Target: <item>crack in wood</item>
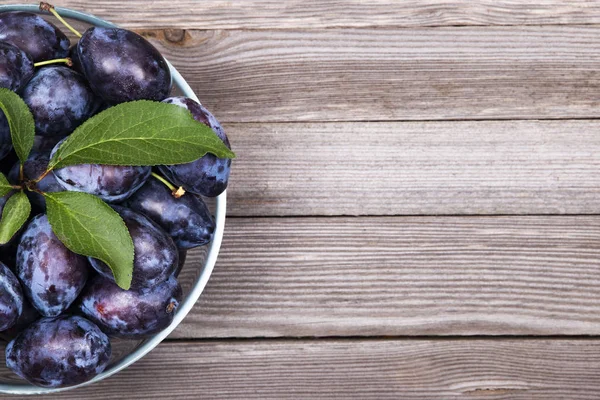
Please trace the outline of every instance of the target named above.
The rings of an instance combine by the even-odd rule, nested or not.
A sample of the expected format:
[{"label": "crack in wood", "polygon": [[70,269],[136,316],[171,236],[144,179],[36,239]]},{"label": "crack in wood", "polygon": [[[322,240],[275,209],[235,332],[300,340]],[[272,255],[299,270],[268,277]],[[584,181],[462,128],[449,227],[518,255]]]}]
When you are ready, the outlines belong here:
[{"label": "crack in wood", "polygon": [[463,392],[463,394],[470,396],[489,395],[498,395],[513,394],[519,392],[526,392],[528,389],[514,388],[473,388],[475,389],[470,389]]}]

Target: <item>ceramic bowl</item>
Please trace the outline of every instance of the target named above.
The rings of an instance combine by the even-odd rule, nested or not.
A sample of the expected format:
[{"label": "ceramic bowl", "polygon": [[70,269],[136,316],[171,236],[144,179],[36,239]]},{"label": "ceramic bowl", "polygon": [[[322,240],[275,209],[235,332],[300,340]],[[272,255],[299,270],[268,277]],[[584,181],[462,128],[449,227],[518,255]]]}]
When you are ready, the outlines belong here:
[{"label": "ceramic bowl", "polygon": [[[202,248],[194,249],[184,265],[180,279],[184,292],[184,298],[170,326],[161,332],[145,340],[136,342],[121,340],[113,340],[113,356],[111,362],[105,371],[88,382],[72,387],[53,389],[40,388],[29,384],[7,369],[5,365],[4,354],[4,343],[0,345],[0,393],[21,395],[34,394],[45,394],[68,390],[95,383],[115,374],[134,363],[148,353],[164,340],[182,321],[190,311],[201,295],[209,279],[217,259],[223,236],[226,210],[226,191],[215,199],[214,204],[210,204],[216,221],[216,229],[212,243]],[[81,26],[81,22],[90,26],[115,27],[116,25],[95,16],[65,8],[55,7],[64,18]],[[178,95],[186,96],[198,101],[197,97],[185,80],[169,62],[174,92]],[[25,11],[35,13],[40,13],[38,5],[1,5],[0,11]],[[52,16],[48,16],[49,20],[67,33]]]}]

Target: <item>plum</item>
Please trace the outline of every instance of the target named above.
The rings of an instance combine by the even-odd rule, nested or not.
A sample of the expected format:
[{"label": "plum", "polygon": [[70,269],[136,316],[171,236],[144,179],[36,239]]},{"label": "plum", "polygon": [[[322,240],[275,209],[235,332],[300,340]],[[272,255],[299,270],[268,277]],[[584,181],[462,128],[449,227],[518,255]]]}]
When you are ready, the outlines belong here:
[{"label": "plum", "polygon": [[171,190],[157,179],[150,178],[125,204],[133,210],[143,214],[161,226],[173,239],[178,247],[182,249],[188,249],[207,244],[212,240],[215,228],[215,223],[205,203],[199,196],[189,193],[177,199],[172,195]]},{"label": "plum", "polygon": [[82,295],[79,304],[79,309],[88,318],[96,323],[103,331],[112,336],[133,339],[140,339],[156,333],[169,326],[181,301],[182,295],[182,290],[175,277],[171,277],[166,281],[153,287],[148,291],[142,293],[130,290],[126,291],[120,288],[113,282],[99,275],[92,280]]},{"label": "plum", "polygon": [[65,66],[50,66],[39,69],[23,90],[22,98],[30,109],[34,118],[36,134],[44,136],[64,136],[69,134],[92,115],[96,109],[98,101],[82,75]]},{"label": "plum", "polygon": [[11,136],[8,122],[3,112],[0,110],[0,160],[4,159],[10,152],[13,149]]},{"label": "plum", "polygon": [[54,59],[66,57],[68,53],[70,42],[66,35],[53,24],[47,21],[38,15],[26,12],[4,12],[0,14],[0,41],[7,42],[19,48],[29,54],[34,62],[44,61]]},{"label": "plum", "polygon": [[18,336],[10,342],[6,348],[6,363],[11,370],[34,385],[50,388],[64,387],[80,384],[89,380],[104,371],[110,359],[111,353],[111,345],[107,336],[93,323],[80,316],[62,316],[51,318],[43,318],[33,323]]},{"label": "plum", "polygon": [[[23,165],[23,176],[25,180],[37,179],[46,171],[50,157],[49,152],[32,152]],[[36,188],[46,193],[60,192],[65,190],[53,174],[48,174],[36,184]],[[36,192],[28,191],[27,195],[33,205],[37,206],[40,211],[45,211],[46,207],[44,196]],[[8,178],[10,182],[15,184],[19,182],[20,163],[16,162],[9,173]]]},{"label": "plum", "polygon": [[55,146],[65,138],[65,136],[49,136],[51,137],[46,136],[34,135],[34,142],[32,152],[44,153],[48,153],[52,151]]},{"label": "plum", "polygon": [[17,92],[21,90],[30,80],[34,73],[34,63],[30,56],[22,50],[11,44],[0,41],[0,87],[5,88]]},{"label": "plum", "polygon": [[107,101],[114,104],[123,102],[143,99],[160,101],[167,97],[171,87],[171,77],[169,68],[166,61],[154,46],[141,36],[128,30],[117,28],[91,27],[83,35],[77,45],[77,67],[81,69],[88,80],[95,93]]},{"label": "plum", "polygon": [[[64,167],[53,171],[53,173],[59,183],[65,190],[83,192],[95,195],[107,202],[117,202],[124,201],[139,189],[151,175],[151,167],[147,166],[122,166],[90,164],[81,164]],[[61,141],[55,147],[50,156],[51,158],[63,142]]]},{"label": "plum", "polygon": [[[134,244],[134,262],[131,289],[140,291],[152,288],[169,278],[178,267],[178,251],[172,239],[156,224],[144,216],[124,207],[112,206],[122,218],[128,229]],[[101,261],[90,257],[89,260],[94,269],[106,278],[114,281],[114,277],[109,267]]]},{"label": "plum", "polygon": [[[211,154],[207,154],[199,159],[189,163],[164,166],[159,167],[161,172],[173,183],[184,188],[188,192],[209,197],[215,197],[222,193],[227,187],[230,173],[231,159],[226,159],[218,158]],[[171,97],[163,101],[163,102],[180,106],[189,110],[195,120],[206,125],[211,128],[229,149],[230,145],[227,136],[219,123],[216,119],[205,107],[191,99],[184,97]]]},{"label": "plum", "polygon": [[173,276],[178,277],[180,274],[182,270],[185,265],[185,262],[187,258],[187,250],[183,249],[179,249],[179,263],[177,268],[174,272]]},{"label": "plum", "polygon": [[4,263],[0,262],[0,331],[4,331],[14,326],[17,322],[23,311],[23,303],[24,299],[20,284],[19,282],[13,273]]},{"label": "plum", "polygon": [[89,267],[86,257],[74,253],[67,249],[54,234],[45,213],[35,217],[28,225],[22,235],[17,249],[16,272],[22,283],[25,294],[35,308],[44,316],[58,316],[72,304],[83,289],[87,280]]},{"label": "plum", "polygon": [[9,341],[13,339],[25,329],[30,325],[41,317],[39,313],[24,296],[23,301],[23,309],[21,314],[14,325],[10,328],[4,331],[0,332],[0,338]]}]

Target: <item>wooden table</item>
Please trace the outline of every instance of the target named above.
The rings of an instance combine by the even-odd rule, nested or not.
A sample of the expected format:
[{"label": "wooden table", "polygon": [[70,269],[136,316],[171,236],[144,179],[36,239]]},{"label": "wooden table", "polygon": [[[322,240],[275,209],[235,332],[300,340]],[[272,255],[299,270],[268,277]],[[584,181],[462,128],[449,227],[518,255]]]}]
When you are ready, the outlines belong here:
[{"label": "wooden table", "polygon": [[100,384],[45,399],[544,399],[600,399],[600,109],[600,1],[425,0],[421,1],[345,0],[176,0],[85,1],[65,0],[56,4],[91,12],[144,34],[173,62],[209,109],[221,120],[239,156],[232,172],[225,239],[216,269],[200,302],[171,338],[137,364]]}]

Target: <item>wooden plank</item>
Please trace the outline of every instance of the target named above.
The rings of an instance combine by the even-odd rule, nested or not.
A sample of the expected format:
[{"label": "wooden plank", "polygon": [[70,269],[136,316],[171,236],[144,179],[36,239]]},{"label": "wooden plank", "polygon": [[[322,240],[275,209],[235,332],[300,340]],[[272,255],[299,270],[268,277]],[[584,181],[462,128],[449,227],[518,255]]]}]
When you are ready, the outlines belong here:
[{"label": "wooden plank", "polygon": [[59,5],[95,14],[130,28],[166,27],[183,29],[233,29],[244,28],[259,29],[353,27],[400,27],[466,25],[595,24],[600,23],[600,5],[599,1],[571,0],[567,2],[559,0],[525,1],[495,0],[482,0],[475,2],[467,0],[384,1],[378,0],[357,1],[345,0],[315,0],[308,2],[300,0],[227,0],[180,0],[176,2],[164,0],[147,1],[133,0],[118,2],[107,0],[86,1],[80,0],[62,0]]},{"label": "wooden plank", "polygon": [[[216,268],[200,301],[173,335],[178,338],[248,337],[442,335],[600,335],[600,216],[512,217],[278,218],[234,218],[227,221],[225,238]],[[188,282],[198,263],[197,251],[190,254],[183,281]]]},{"label": "wooden plank", "polygon": [[596,340],[360,340],[323,341],[203,342],[164,343],[144,359],[114,377],[93,386],[46,397],[48,400],[125,398],[130,399],[299,399],[442,399],[571,400],[596,399],[600,388],[600,341]]},{"label": "wooden plank", "polygon": [[239,157],[235,160],[230,184],[228,214],[238,216],[301,215],[409,215],[466,214],[525,214],[600,213],[600,121],[571,120],[567,121],[490,121],[466,122],[362,123],[226,124],[225,128]]},{"label": "wooden plank", "polygon": [[542,27],[474,27],[383,29],[350,29],[259,31],[187,31],[180,36],[167,38],[162,30],[141,32],[150,38],[189,81],[198,96],[224,122],[342,121],[573,118],[600,117],[598,95],[600,88],[600,26],[546,26]]}]

